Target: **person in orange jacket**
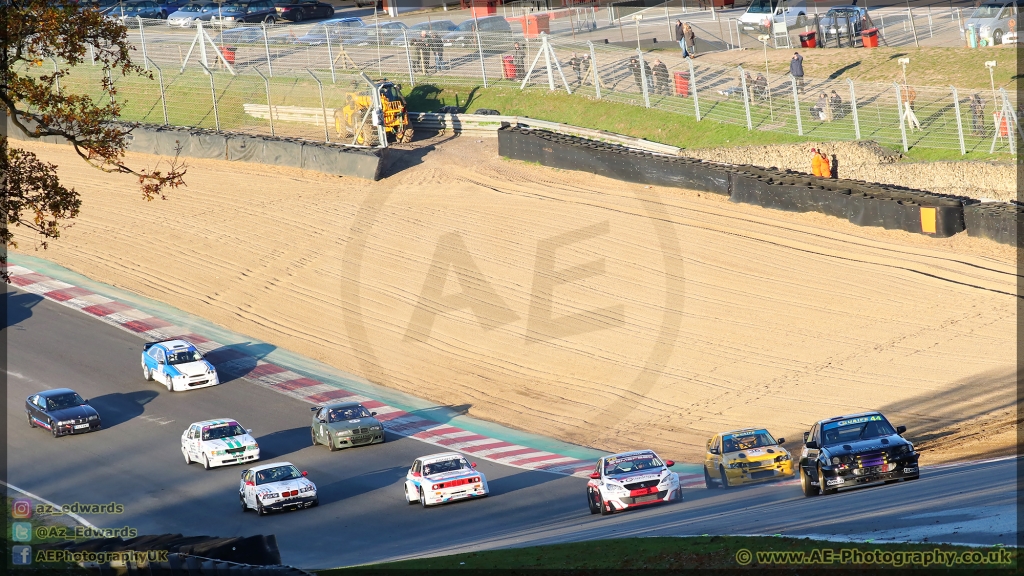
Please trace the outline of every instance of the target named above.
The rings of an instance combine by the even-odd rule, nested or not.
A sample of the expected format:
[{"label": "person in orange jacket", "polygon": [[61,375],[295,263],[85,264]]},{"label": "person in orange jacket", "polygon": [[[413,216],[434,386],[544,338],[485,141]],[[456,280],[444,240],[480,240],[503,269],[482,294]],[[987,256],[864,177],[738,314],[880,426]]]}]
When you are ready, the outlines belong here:
[{"label": "person in orange jacket", "polygon": [[811,163],[813,175],[827,178],[831,176],[831,170],[828,158],[824,154],[823,152],[815,148],[811,149],[813,155]]}]

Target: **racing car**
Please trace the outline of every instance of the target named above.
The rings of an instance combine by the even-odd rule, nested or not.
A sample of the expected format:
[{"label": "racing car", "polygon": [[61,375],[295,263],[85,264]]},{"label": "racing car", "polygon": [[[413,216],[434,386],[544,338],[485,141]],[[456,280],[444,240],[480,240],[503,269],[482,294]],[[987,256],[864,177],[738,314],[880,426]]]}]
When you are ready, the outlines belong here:
[{"label": "racing car", "polygon": [[606,456],[599,460],[595,469],[591,474],[587,487],[587,498],[591,514],[607,515],[618,511],[682,499],[678,474],[667,470],[675,464],[672,460],[662,461],[652,450],[642,450]]},{"label": "racing car", "polygon": [[324,444],[332,451],[354,446],[383,443],[385,439],[383,427],[380,421],[375,418],[376,412],[371,412],[357,402],[348,401],[312,407],[313,415],[310,431],[313,445]]},{"label": "racing car", "polygon": [[805,497],[836,493],[839,489],[883,482],[887,484],[905,480],[919,479],[918,454],[911,443],[901,436],[906,430],[905,426],[893,427],[880,412],[867,412],[822,420],[814,424],[809,432],[804,433],[804,445],[799,462],[801,486]]},{"label": "racing car", "polygon": [[429,455],[416,459],[407,474],[404,489],[406,502],[411,505],[418,502],[424,507],[472,498],[480,498],[489,495],[489,490],[486,478],[482,473],[475,470],[477,463],[470,463],[462,454],[454,452]]},{"label": "racing car", "polygon": [[148,381],[155,380],[164,384],[169,391],[180,391],[219,385],[219,379],[215,367],[205,359],[196,347],[188,341],[177,339],[159,342],[151,342],[144,345],[141,360],[144,378]]},{"label": "racing car", "polygon": [[289,462],[276,462],[242,470],[239,488],[239,497],[241,508],[243,513],[250,509],[255,509],[258,515],[263,516],[269,512],[290,509],[310,508],[318,505],[318,498],[315,484],[306,478],[307,473],[299,470]]},{"label": "racing car", "polygon": [[66,435],[83,433],[101,429],[101,420],[99,414],[89,403],[73,390],[66,388],[61,388],[44,391],[30,396],[26,399],[25,409],[28,417],[28,424],[33,428],[42,427],[50,431],[54,438]]},{"label": "racing car", "polygon": [[762,428],[749,428],[717,434],[707,441],[704,465],[704,479],[706,488],[728,488],[744,484],[764,482],[793,476],[794,470],[791,454],[780,445],[785,442],[783,438],[775,440],[768,431]]},{"label": "racing car", "polygon": [[187,464],[202,462],[205,469],[231,464],[259,460],[260,450],[258,444],[251,435],[251,430],[246,430],[233,419],[217,419],[193,423],[181,435],[181,450]]}]

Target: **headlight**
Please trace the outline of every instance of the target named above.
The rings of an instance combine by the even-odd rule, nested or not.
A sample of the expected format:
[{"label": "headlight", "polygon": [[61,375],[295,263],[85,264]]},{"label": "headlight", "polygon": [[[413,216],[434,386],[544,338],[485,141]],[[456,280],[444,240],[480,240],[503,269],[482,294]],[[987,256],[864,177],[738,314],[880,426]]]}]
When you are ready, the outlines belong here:
[{"label": "headlight", "polygon": [[224,17],[224,20],[227,21],[234,21],[235,19],[236,18],[232,17],[228,16],[230,17]]},{"label": "headlight", "polygon": [[991,26],[985,25],[987,26],[982,26],[980,29],[980,34],[983,36],[987,36],[991,34],[992,30]]},{"label": "headlight", "polygon": [[265,499],[269,499],[278,498],[280,494],[276,493],[268,493],[261,496]]},{"label": "headlight", "polygon": [[606,489],[611,492],[628,492],[625,488],[616,484],[606,483],[605,486]]},{"label": "headlight", "polygon": [[245,450],[251,451],[255,451],[259,449],[259,447],[257,443],[253,443],[253,444],[247,446]]},{"label": "headlight", "polygon": [[64,426],[70,424],[70,422],[68,421],[58,421],[57,424],[59,426]]},{"label": "headlight", "polygon": [[374,426],[369,427],[369,429],[374,431],[378,431],[382,429],[382,426],[378,425]]},{"label": "headlight", "polygon": [[300,493],[304,493],[313,492],[315,489],[315,487],[311,485],[303,487],[299,490]]},{"label": "headlight", "polygon": [[337,432],[337,436],[348,436],[352,434],[352,430],[342,430],[344,431],[339,431]]},{"label": "headlight", "polygon": [[831,460],[832,465],[838,465],[840,462],[840,458],[838,457],[833,457]]},{"label": "headlight", "polygon": [[743,463],[739,462],[731,462],[728,467],[732,469],[738,468],[742,468],[743,467]]},{"label": "headlight", "polygon": [[775,458],[775,462],[780,462],[789,461],[792,457],[788,454],[784,454]]},{"label": "headlight", "polygon": [[226,450],[215,450],[210,452],[210,455],[215,456],[221,456],[226,454]]},{"label": "headlight", "polygon": [[97,415],[93,415],[88,417],[88,420],[93,421],[97,420],[98,418],[98,416]]}]

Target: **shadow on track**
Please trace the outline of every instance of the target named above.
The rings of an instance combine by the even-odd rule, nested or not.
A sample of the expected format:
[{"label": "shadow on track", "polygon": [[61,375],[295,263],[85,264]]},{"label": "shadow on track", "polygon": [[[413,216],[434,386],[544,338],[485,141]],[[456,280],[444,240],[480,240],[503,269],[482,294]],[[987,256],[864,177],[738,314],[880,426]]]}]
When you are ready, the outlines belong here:
[{"label": "shadow on track", "polygon": [[143,390],[126,393],[112,393],[90,398],[89,403],[97,410],[100,415],[104,429],[109,429],[142,415],[145,411],[145,406],[159,395],[159,391]]},{"label": "shadow on track", "polygon": [[257,363],[277,348],[273,344],[244,342],[218,348],[205,354],[205,358],[213,364],[217,369],[221,385],[247,376],[257,369]]},{"label": "shadow on track", "polygon": [[40,296],[32,293],[16,292],[7,292],[5,295],[6,319],[6,323],[5,327],[10,327],[18,324],[26,320],[32,316],[32,308],[44,299]]}]

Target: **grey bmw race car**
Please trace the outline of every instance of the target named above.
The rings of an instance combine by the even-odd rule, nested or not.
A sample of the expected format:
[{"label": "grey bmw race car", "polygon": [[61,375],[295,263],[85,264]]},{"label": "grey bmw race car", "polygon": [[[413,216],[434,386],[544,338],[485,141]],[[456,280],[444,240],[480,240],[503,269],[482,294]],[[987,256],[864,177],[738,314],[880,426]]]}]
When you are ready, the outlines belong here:
[{"label": "grey bmw race car", "polygon": [[375,418],[376,412],[370,412],[358,402],[348,401],[310,408],[314,413],[311,425],[312,445],[325,444],[332,451],[355,446],[383,443],[385,439],[383,427],[380,421]]}]

